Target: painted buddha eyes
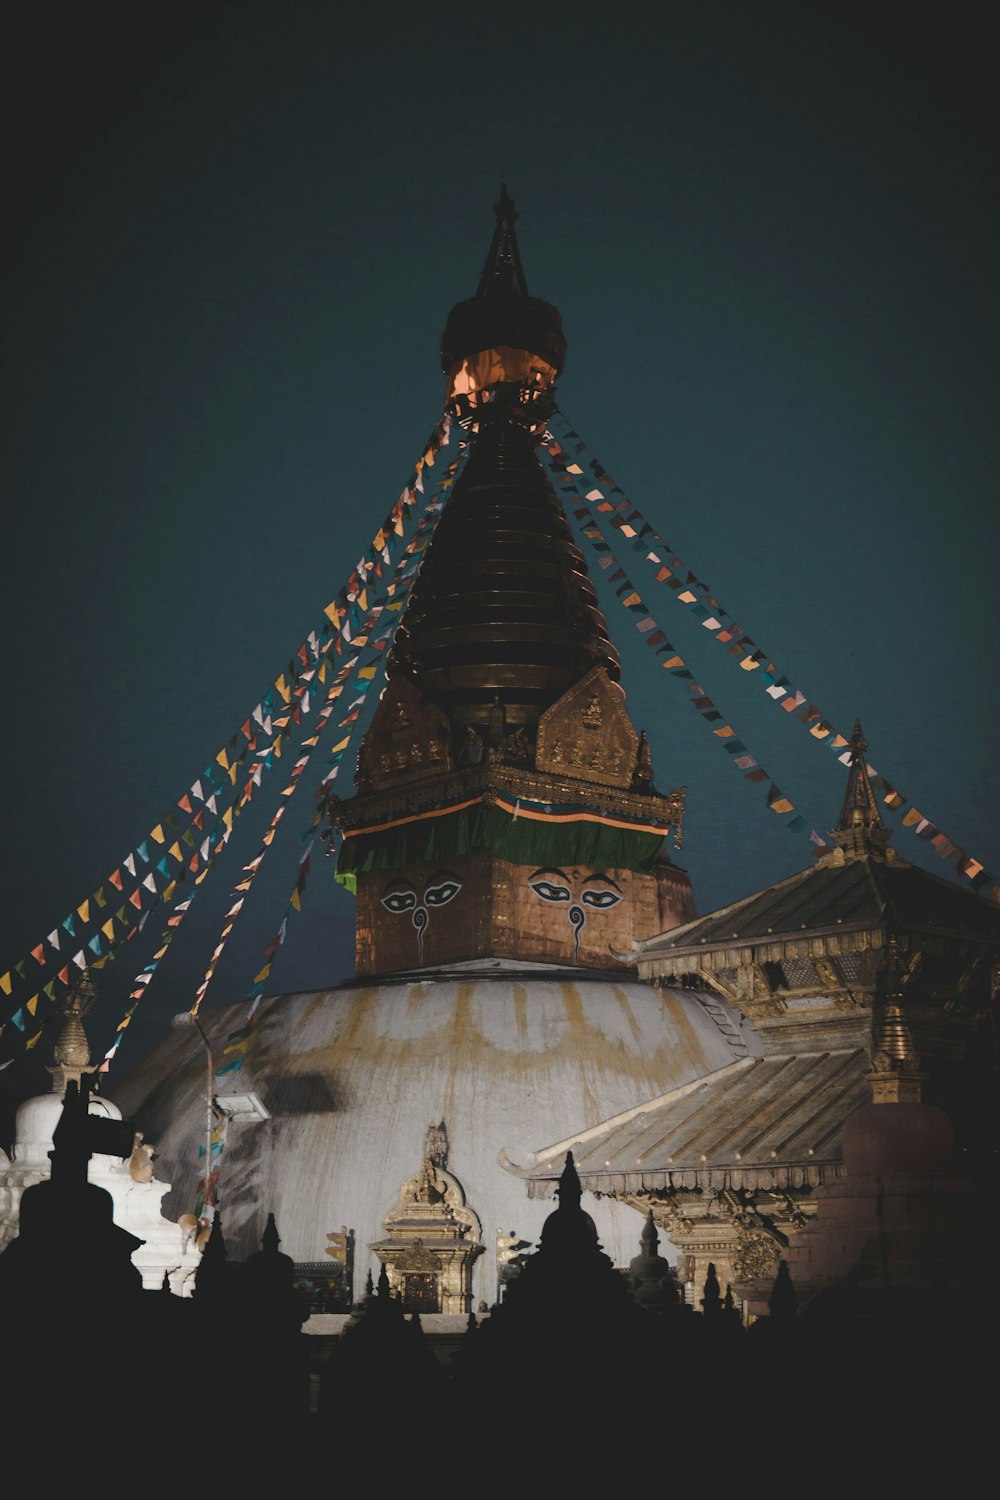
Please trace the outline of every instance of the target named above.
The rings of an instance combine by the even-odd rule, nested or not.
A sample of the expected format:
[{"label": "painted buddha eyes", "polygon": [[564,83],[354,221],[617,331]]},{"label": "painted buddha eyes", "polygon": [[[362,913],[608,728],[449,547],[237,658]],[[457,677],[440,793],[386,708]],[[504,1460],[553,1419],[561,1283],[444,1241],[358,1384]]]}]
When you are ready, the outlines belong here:
[{"label": "painted buddha eyes", "polygon": [[595,889],[587,889],[582,892],[580,899],[583,904],[598,909],[607,909],[619,903],[622,899],[621,893],[609,888],[602,887]]},{"label": "painted buddha eyes", "polygon": [[411,913],[411,924],[417,935],[419,963],[423,965],[424,953],[424,936],[429,924],[431,910],[445,906],[457,896],[462,888],[462,882],[450,870],[437,870],[431,877],[421,896],[410,882],[402,879],[391,882],[384,890],[380,899],[384,908],[392,914]]},{"label": "painted buddha eyes", "polygon": [[416,893],[412,890],[398,889],[389,891],[381,897],[381,904],[391,913],[398,914],[410,909],[416,905]]},{"label": "painted buddha eyes", "polygon": [[[622,899],[622,894],[617,884],[606,875],[599,874],[586,877],[577,899],[584,905],[596,910],[606,910],[618,904]],[[542,899],[550,902],[564,903],[573,900],[571,885],[560,883],[569,879],[562,870],[543,871],[539,870],[529,880],[529,887]]]},{"label": "painted buddha eyes", "polygon": [[[442,907],[452,901],[462,888],[462,882],[450,872],[442,871],[431,877],[435,883],[427,886],[423,894],[422,904],[431,908]],[[414,909],[418,904],[418,895],[414,887],[408,883],[394,882],[387,887],[381,897],[381,903],[390,913],[399,914]]]},{"label": "painted buddha eyes", "polygon": [[[599,872],[580,879],[579,872],[574,871],[571,875],[560,869],[537,869],[528,879],[529,888],[542,900],[558,904],[570,903],[566,912],[567,919],[573,931],[575,956],[579,960],[581,933],[587,919],[587,908],[593,911],[608,910],[623,900],[621,889],[609,875]],[[574,900],[574,886],[579,893]]]},{"label": "painted buddha eyes", "polygon": [[543,900],[554,902],[568,902],[571,898],[571,892],[568,887],[556,884],[544,879],[529,881],[531,889]]},{"label": "painted buddha eyes", "polygon": [[424,895],[425,904],[429,907],[441,907],[449,903],[461,890],[461,884],[457,879],[449,878],[437,885],[426,889]]}]

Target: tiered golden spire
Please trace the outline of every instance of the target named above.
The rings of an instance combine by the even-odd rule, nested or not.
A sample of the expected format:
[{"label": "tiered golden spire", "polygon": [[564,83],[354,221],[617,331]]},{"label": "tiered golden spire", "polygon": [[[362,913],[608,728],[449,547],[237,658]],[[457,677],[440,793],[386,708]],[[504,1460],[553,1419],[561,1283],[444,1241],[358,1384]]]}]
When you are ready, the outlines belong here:
[{"label": "tiered golden spire", "polygon": [[905,987],[916,970],[916,962],[906,963],[900,951],[897,938],[891,936],[882,979],[883,1000],[876,1008],[873,1024],[873,1044],[872,1069],[867,1078],[872,1088],[873,1103],[920,1103],[922,1095],[922,1083],[927,1075],[919,1070],[921,1060],[914,1046],[903,1004]]},{"label": "tiered golden spire", "polygon": [[865,759],[868,743],[864,737],[859,719],[857,718],[849,745],[850,767],[847,785],[837,827],[831,832],[835,845],[846,853],[859,856],[876,855],[884,858],[891,831],[883,825]]}]

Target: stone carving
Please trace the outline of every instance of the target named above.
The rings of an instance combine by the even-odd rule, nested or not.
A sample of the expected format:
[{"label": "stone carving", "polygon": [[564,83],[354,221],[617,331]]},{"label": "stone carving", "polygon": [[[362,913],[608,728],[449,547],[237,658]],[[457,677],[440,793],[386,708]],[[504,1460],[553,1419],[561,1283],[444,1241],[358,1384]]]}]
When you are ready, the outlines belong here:
[{"label": "stone carving", "polygon": [[642,731],[639,738],[633,782],[638,789],[648,789],[652,787],[653,781],[653,775],[651,751],[646,731]]},{"label": "stone carving", "polygon": [[620,690],[613,686],[604,668],[595,667],[542,714],[538,722],[535,763],[539,771],[566,772],[576,777],[622,788],[631,787],[639,746],[639,738],[628,717]]},{"label": "stone carving", "polygon": [[435,1168],[446,1169],[448,1162],[448,1141],[446,1123],[442,1120],[438,1125],[433,1124],[429,1125],[425,1137],[424,1155],[425,1161],[430,1162]]},{"label": "stone carving", "polygon": [[779,1246],[773,1238],[762,1231],[744,1230],[739,1234],[732,1262],[735,1277],[741,1281],[753,1281],[769,1278],[775,1275],[780,1255]]},{"label": "stone carving", "polygon": [[390,682],[362,745],[358,760],[357,785],[374,790],[410,777],[425,775],[430,771],[452,769],[450,746],[452,732],[450,722],[440,709],[423,698],[416,688],[403,677]]},{"label": "stone carving", "polygon": [[483,760],[484,748],[482,739],[476,730],[472,725],[467,725],[458,755],[459,764],[469,766],[480,764]]},{"label": "stone carving", "polygon": [[414,1273],[437,1273],[440,1269],[440,1263],[438,1257],[424,1247],[423,1242],[418,1238],[413,1241],[409,1249],[403,1251],[396,1259],[396,1268],[400,1271]]}]

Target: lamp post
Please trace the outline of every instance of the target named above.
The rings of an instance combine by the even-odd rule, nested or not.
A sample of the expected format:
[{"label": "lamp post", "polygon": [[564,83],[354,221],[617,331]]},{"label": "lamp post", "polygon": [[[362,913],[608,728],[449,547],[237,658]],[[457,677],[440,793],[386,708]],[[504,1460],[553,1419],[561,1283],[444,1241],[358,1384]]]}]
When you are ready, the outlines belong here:
[{"label": "lamp post", "polygon": [[205,1138],[205,1169],[203,1211],[208,1208],[209,1190],[209,1183],[212,1166],[212,1138],[214,1122],[213,1101],[215,1072],[211,1046],[203,1027],[195,1014],[189,1010],[173,1016],[172,1027],[178,1029],[195,1028],[204,1046],[206,1054],[207,1080]]}]

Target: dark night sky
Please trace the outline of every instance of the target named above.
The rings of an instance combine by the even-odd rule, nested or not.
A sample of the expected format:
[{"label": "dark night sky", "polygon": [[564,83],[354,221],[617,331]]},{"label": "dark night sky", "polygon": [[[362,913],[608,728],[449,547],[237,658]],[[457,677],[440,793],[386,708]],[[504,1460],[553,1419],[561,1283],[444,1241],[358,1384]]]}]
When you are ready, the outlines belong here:
[{"label": "dark night sky", "polygon": [[[334,595],[402,487],[441,408],[437,341],[450,305],[476,288],[500,181],[515,195],[528,286],[561,308],[570,345],[559,397],[567,416],[630,497],[782,669],[840,729],[861,715],[875,765],[950,837],[999,872],[996,578],[998,263],[993,49],[976,6],[728,1],[625,6],[588,22],[577,5],[439,10],[299,4],[132,3],[38,8],[6,38],[2,455],[5,495],[2,969],[10,966],[104,878],[229,738]],[[811,856],[733,768],[613,599],[604,599],[637,726],[649,730],[659,786],[689,786],[684,863],[703,912],[794,872]],[[748,679],[662,589],[645,597],[770,776],[820,830],[836,819],[843,770]],[[202,909],[164,963],[115,1064],[122,1074],[192,999],[234,880],[260,834],[252,820],[199,899]],[[321,861],[272,975],[275,989],[317,988],[351,973],[351,903]],[[208,1006],[240,998],[284,909],[312,800],[304,785],[209,992]],[[152,949],[134,942],[104,977],[90,1027],[95,1052],[109,1044],[130,978]],[[954,869],[901,829],[897,849],[948,879]],[[21,1064],[2,1075],[7,1088],[24,1088]]]}]

